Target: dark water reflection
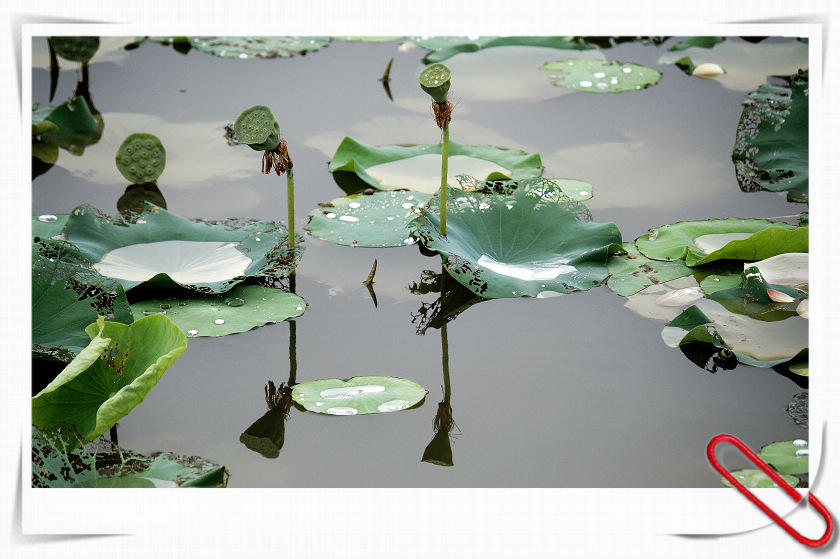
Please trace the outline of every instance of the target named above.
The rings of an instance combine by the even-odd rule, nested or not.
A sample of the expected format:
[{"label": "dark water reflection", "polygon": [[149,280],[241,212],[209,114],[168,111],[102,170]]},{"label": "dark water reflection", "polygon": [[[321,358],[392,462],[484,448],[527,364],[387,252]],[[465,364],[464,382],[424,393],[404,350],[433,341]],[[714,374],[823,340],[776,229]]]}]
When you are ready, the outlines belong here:
[{"label": "dark water reflection", "polygon": [[[639,317],[624,307],[625,299],[604,288],[550,299],[485,301],[469,308],[448,325],[449,402],[456,427],[451,434],[452,468],[420,461],[432,438],[444,381],[441,330],[432,327],[420,336],[413,317],[438,294],[413,294],[409,288],[440,268],[439,259],[423,257],[416,249],[352,249],[309,238],[295,288],[309,306],[296,323],[292,357],[288,322],[218,339],[196,338],[141,405],[119,423],[120,444],[139,452],[165,450],[202,456],[230,469],[230,487],[714,487],[719,484],[703,453],[710,437],[722,432],[734,433],[756,448],[774,441],[808,436],[785,412],[800,386],[773,371],[744,366],[710,375],[661,341],[661,323]],[[295,163],[298,228],[319,202],[343,195],[327,171],[328,160],[344,134],[370,144],[438,142],[439,132],[428,113],[428,100],[416,85],[423,51],[397,52],[395,43],[369,44],[334,41],[327,49],[286,60],[226,60],[195,52],[184,56],[156,43],[90,65],[90,90],[105,123],[102,139],[78,157],[62,151],[57,165],[33,182],[33,214],[66,213],[85,201],[111,214],[126,186],[112,162],[116,148],[131,131],[157,133],[168,150],[167,167],[158,182],[170,211],[192,217],[285,220],[285,181],[260,174],[258,153],[226,145],[223,128],[244,108],[260,103],[274,108]],[[664,73],[660,84],[644,91],[611,96],[562,91],[533,69],[509,87],[486,77],[485,66],[518,73],[521,60],[549,61],[570,55],[561,51],[498,48],[449,60],[457,105],[451,127],[453,140],[467,144],[488,144],[541,152],[548,177],[576,178],[594,184],[595,197],[587,203],[597,221],[614,221],[629,242],[653,227],[688,219],[779,216],[808,210],[772,193],[740,193],[730,155],[742,102],[747,89],[728,89],[719,82],[691,79],[672,65],[656,64],[667,48],[629,43],[604,51],[606,58],[652,66]],[[408,378],[430,391],[422,407],[397,413],[338,418],[290,409],[279,457],[271,460],[241,444],[240,435],[266,412],[265,384],[287,382],[291,371],[298,381],[382,374]],[[786,65],[766,73],[792,72],[808,63],[806,46],[779,40],[786,57],[759,45],[740,52],[756,59],[729,67]],[[32,73],[34,102],[47,103],[50,76],[38,67]],[[68,98],[79,75],[68,62],[61,75],[56,100]],[[362,284],[377,258],[376,290],[377,307]],[[391,56],[391,101],[378,81]]]}]

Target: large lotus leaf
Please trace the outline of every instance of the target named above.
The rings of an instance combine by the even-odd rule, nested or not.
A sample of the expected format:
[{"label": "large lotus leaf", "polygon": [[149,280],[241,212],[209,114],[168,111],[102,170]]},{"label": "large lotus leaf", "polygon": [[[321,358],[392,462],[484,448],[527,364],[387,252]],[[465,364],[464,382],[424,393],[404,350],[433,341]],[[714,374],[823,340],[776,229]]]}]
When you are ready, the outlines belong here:
[{"label": "large lotus leaf", "polygon": [[577,58],[545,63],[540,69],[559,73],[549,75],[556,86],[562,86],[593,93],[617,93],[629,91],[640,90],[658,83],[661,75],[658,71],[636,64],[594,59],[581,59]]},{"label": "large lotus leaf", "polygon": [[34,356],[65,362],[69,362],[90,343],[90,338],[84,329],[101,315],[117,322],[129,323],[134,320],[123,289],[117,280],[100,275],[75,246],[64,241],[46,240],[32,244],[32,350]]},{"label": "large lotus leaf", "polygon": [[[372,186],[377,189],[405,189],[432,194],[440,188],[441,176],[441,144],[404,146],[400,145],[372,146],[363,144],[345,136],[329,164],[329,168],[338,184],[347,192],[354,193]],[[462,174],[484,179],[522,179],[539,177],[542,173],[542,162],[539,154],[527,154],[520,150],[506,150],[488,146],[467,146],[450,141],[448,165],[449,181]]]},{"label": "large lotus leaf", "polygon": [[407,224],[418,215],[415,210],[428,202],[430,195],[418,192],[401,190],[402,191],[377,191],[372,194],[356,194],[335,199],[312,211],[308,227],[309,233],[316,237],[339,245],[369,247],[396,247],[414,243]]},{"label": "large lotus leaf", "polygon": [[670,261],[652,260],[641,254],[634,243],[626,242],[621,245],[625,252],[611,256],[607,263],[610,276],[607,283],[608,287],[617,294],[625,297],[633,295],[650,286],[659,284],[694,274],[695,270],[687,266],[682,260]]},{"label": "large lotus leaf", "polygon": [[348,380],[334,379],[324,379],[305,382],[295,385],[292,395],[294,401],[309,411],[334,415],[350,415],[395,412],[412,407],[425,400],[426,391],[423,387],[409,380],[387,376],[360,376]]},{"label": "large lotus leaf", "polygon": [[246,59],[263,58],[287,58],[297,54],[304,54],[315,51],[327,46],[332,40],[328,37],[304,36],[261,36],[240,36],[234,37],[224,36],[216,37],[189,37],[188,40],[191,46],[199,51],[226,58]]},{"label": "large lotus leaf", "polygon": [[[769,488],[778,487],[775,481],[762,471],[754,469],[746,469],[730,472],[740,484],[747,488]],[[795,476],[787,474],[779,474],[791,487],[797,487],[800,480]],[[725,478],[721,478],[722,483],[729,488],[734,486]]]},{"label": "large lotus leaf", "polygon": [[288,232],[283,226],[271,221],[235,221],[209,222],[193,221],[146,202],[144,212],[133,222],[108,217],[88,206],[80,206],[73,211],[64,229],[64,236],[77,246],[101,274],[118,279],[126,290],[145,282],[170,286],[174,284],[205,293],[221,293],[247,278],[255,276],[284,277],[292,272],[304,248],[299,244],[292,250],[286,246]]},{"label": "large lotus leaf", "polygon": [[761,448],[758,456],[767,463],[771,465],[782,474],[807,474],[809,471],[809,445],[807,441],[802,439],[795,440],[775,442]]},{"label": "large lotus leaf", "polygon": [[86,329],[92,341],[53,381],[32,399],[32,425],[48,428],[66,424],[74,425],[85,445],[107,431],[139,404],[186,347],[186,335],[166,316],[158,314],[142,318],[129,325],[106,321],[101,317]]},{"label": "large lotus leaf", "polygon": [[[773,284],[798,288],[802,289],[808,286],[809,278],[809,253],[786,253],[756,262],[743,264],[745,269],[753,267],[757,269],[767,284],[771,284],[771,288],[779,291],[778,287],[772,287]],[[742,283],[742,273],[730,273],[721,275],[709,275],[701,281],[701,287],[706,294],[710,295],[719,291],[736,288]],[[793,296],[800,298],[800,292],[798,291]]]},{"label": "large lotus leaf", "polygon": [[489,36],[481,37],[438,36],[434,37],[408,37],[415,44],[432,51],[424,57],[423,62],[429,64],[445,60],[457,54],[473,52],[487,48],[499,46],[524,46],[543,47],[561,49],[586,50],[591,49],[582,38],[569,36],[550,36],[546,37],[530,36],[497,37]]},{"label": "large lotus leaf", "polygon": [[738,314],[733,306],[725,306],[718,301],[704,298],[685,310],[663,329],[662,338],[671,348],[696,343],[707,343],[732,352],[739,362],[758,367],[769,368],[798,358],[808,351],[808,321],[791,312],[784,320],[759,320],[744,314]]},{"label": "large lotus leaf", "polygon": [[808,228],[773,222],[761,219],[741,219],[732,217],[725,219],[714,219],[702,221],[681,222],[652,229],[650,234],[639,237],[636,241],[636,245],[642,254],[650,259],[670,261],[684,260],[687,266],[699,266],[713,261],[726,259],[752,261],[762,260],[780,254],[792,252],[808,252]]},{"label": "large lotus leaf", "polygon": [[500,195],[451,188],[448,195],[446,237],[440,231],[439,198],[436,194],[414,223],[415,235],[426,247],[439,252],[443,258],[447,271],[466,287],[485,298],[543,296],[589,289],[601,284],[608,276],[606,263],[610,253],[620,249],[621,235],[614,223],[594,223],[586,206],[571,200],[551,180],[521,181],[518,187]]},{"label": "large lotus leaf", "polygon": [[255,285],[237,285],[228,292],[218,295],[205,295],[192,292],[182,292],[175,296],[165,296],[133,303],[131,307],[135,317],[147,316],[153,314],[164,314],[190,337],[217,337],[246,331],[271,323],[281,322],[289,318],[302,315],[306,306],[304,300],[296,294],[277,289]]},{"label": "large lotus leaf", "polygon": [[807,202],[809,189],[809,125],[808,71],[804,70],[789,78],[786,86],[765,85],[749,96],[749,102],[744,109],[737,129],[736,140],[732,155],[736,168],[736,172],[741,189],[747,192],[762,189],[776,192],[785,191],[790,202]]},{"label": "large lotus leaf", "polygon": [[33,487],[69,488],[117,488],[136,487],[151,488],[174,487],[225,487],[227,483],[227,472],[225,468],[195,456],[180,456],[167,451],[150,457],[136,454],[105,440],[95,442],[92,449],[82,446],[75,449],[56,431],[49,432],[33,428],[32,444],[33,456],[32,467]]}]

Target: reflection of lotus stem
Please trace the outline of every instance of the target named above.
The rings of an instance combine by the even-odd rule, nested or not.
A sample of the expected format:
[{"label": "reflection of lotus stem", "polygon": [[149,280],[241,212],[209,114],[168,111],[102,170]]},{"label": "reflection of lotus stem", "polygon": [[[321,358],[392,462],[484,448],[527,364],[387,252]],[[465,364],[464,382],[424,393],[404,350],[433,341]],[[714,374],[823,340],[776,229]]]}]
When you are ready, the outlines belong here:
[{"label": "reflection of lotus stem", "polygon": [[287,173],[287,194],[288,216],[288,245],[290,249],[293,249],[295,245],[294,218],[294,178],[292,169],[290,164]]},{"label": "reflection of lotus stem", "polygon": [[272,381],[268,381],[268,383],[265,387],[266,401],[269,410],[277,410],[281,412],[286,420],[288,420],[292,402],[292,388],[281,383],[277,388]]}]

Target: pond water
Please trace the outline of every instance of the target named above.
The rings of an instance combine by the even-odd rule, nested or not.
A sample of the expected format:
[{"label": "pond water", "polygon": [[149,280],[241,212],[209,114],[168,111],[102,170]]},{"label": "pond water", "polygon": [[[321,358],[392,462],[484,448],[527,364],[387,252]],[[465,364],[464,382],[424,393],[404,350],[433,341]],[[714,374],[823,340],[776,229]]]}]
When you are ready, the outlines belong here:
[{"label": "pond water", "polygon": [[[440,258],[423,256],[415,246],[380,249],[342,247],[306,235],[306,250],[297,272],[296,291],[308,304],[300,318],[225,337],[189,339],[187,349],[139,406],[118,423],[119,445],[141,453],[168,451],[201,457],[229,468],[229,487],[719,487],[721,482],[704,457],[707,442],[721,432],[737,435],[755,449],[772,442],[808,437],[786,412],[787,404],[808,385],[770,370],[743,365],[711,374],[662,341],[663,320],[642,317],[625,306],[627,300],[604,286],[559,297],[488,300],[469,307],[442,330],[430,327],[420,334],[423,312],[438,296],[409,289],[442,270]],[[374,43],[334,40],[324,49],[288,59],[226,59],[194,51],[184,55],[154,42],[129,51],[119,49],[134,38],[108,37],[88,69],[90,92],[105,124],[101,139],[77,155],[62,150],[57,165],[32,182],[32,215],[67,213],[84,202],[112,215],[126,185],[113,163],[116,149],[127,135],[140,131],[158,135],[167,149],[166,170],[157,182],[171,212],[193,218],[286,219],[285,179],[260,173],[260,153],[226,143],[223,130],[247,107],[263,103],[274,109],[294,163],[298,231],[320,202],[344,195],[326,166],[344,136],[372,145],[437,143],[441,136],[417,81],[426,49],[402,49],[403,40]],[[673,38],[660,45],[636,42],[590,52],[530,47],[495,47],[445,60],[453,73],[451,96],[456,104],[450,129],[452,140],[465,145],[488,145],[541,153],[546,177],[579,179],[593,185],[594,197],[585,202],[597,222],[614,222],[628,242],[663,224],[712,218],[785,216],[807,211],[807,204],[789,204],[783,195],[766,192],[744,193],[738,187],[731,155],[743,99],[770,75],[788,75],[808,66],[808,46],[793,39],[772,38],[756,44],[731,37],[715,54],[728,73],[713,81],[692,78],[667,61]],[[279,457],[269,459],[240,443],[240,435],[266,412],[264,385],[290,381],[377,375],[407,378],[429,391],[421,406],[393,413],[335,417],[292,408]],[[661,82],[647,89],[617,94],[588,93],[554,86],[540,65],[577,56],[631,62],[660,70]],[[452,468],[420,461],[435,435],[435,420],[447,370],[453,428],[451,434]],[[32,102],[50,104],[46,40],[33,40]],[[63,61],[55,101],[69,100],[81,74],[73,63]],[[376,260],[375,302],[362,283]],[[379,80],[392,56],[390,99]]]}]

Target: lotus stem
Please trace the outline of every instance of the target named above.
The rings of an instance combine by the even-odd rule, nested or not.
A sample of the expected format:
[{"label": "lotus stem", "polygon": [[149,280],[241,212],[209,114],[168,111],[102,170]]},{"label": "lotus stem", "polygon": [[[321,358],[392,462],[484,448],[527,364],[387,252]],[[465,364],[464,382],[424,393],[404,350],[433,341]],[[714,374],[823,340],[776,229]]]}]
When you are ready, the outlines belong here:
[{"label": "lotus stem", "polygon": [[443,133],[442,145],[441,156],[442,154],[441,167],[440,209],[441,229],[441,234],[446,237],[446,214],[447,206],[448,176],[448,163],[449,141],[449,126],[447,125],[442,129]]}]

